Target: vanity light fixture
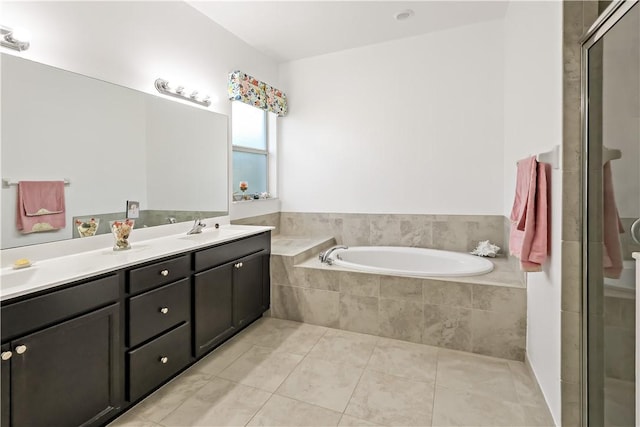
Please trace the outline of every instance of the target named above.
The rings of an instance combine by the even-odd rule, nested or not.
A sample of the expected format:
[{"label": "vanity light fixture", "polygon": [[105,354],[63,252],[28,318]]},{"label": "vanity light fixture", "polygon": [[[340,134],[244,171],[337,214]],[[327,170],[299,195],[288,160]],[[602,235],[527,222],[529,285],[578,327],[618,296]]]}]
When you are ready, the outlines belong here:
[{"label": "vanity light fixture", "polygon": [[174,88],[170,86],[168,81],[158,78],[155,82],[155,87],[160,93],[171,96],[187,100],[198,104],[207,107],[211,105],[211,101],[209,95],[201,95],[195,90],[189,90],[182,86],[178,86]]},{"label": "vanity light fixture", "polygon": [[8,27],[0,26],[0,45],[4,47],[10,48],[19,51],[23,51],[29,49],[30,43],[28,40],[29,36],[22,31],[14,30]]}]

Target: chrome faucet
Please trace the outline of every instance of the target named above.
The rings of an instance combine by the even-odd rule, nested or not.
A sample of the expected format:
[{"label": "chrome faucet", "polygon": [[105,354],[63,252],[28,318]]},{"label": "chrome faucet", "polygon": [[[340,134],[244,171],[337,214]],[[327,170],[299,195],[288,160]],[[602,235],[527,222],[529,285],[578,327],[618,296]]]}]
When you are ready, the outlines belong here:
[{"label": "chrome faucet", "polygon": [[194,224],[191,230],[187,232],[187,235],[197,234],[201,233],[203,228],[206,227],[206,224],[202,222],[200,218],[196,218],[194,222]]},{"label": "chrome faucet", "polygon": [[334,261],[330,257],[330,256],[335,250],[342,249],[348,249],[348,246],[340,245],[331,248],[326,251],[319,254],[319,259],[321,263],[325,263],[329,265],[332,265]]}]

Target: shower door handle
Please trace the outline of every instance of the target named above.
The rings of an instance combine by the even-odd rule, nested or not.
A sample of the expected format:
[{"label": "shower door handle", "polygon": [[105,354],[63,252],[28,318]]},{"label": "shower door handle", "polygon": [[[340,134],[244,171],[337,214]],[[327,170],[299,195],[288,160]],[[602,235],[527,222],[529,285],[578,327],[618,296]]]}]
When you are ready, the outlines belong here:
[{"label": "shower door handle", "polygon": [[636,243],[640,245],[640,218],[638,218],[632,225],[630,230],[631,236]]}]

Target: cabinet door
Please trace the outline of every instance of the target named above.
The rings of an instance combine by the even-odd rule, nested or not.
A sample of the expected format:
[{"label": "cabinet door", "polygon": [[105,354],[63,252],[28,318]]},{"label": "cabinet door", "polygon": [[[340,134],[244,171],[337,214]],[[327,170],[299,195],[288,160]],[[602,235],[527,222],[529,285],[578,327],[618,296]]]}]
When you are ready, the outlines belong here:
[{"label": "cabinet door", "polygon": [[260,316],[264,312],[263,295],[263,263],[266,257],[261,253],[241,259],[234,264],[234,276],[233,280],[234,286],[233,290],[234,302],[234,325],[241,328],[251,321]]},{"label": "cabinet door", "polygon": [[230,335],[233,330],[232,299],[233,264],[227,264],[195,275],[194,284],[194,314],[195,356],[200,356]]},{"label": "cabinet door", "polygon": [[75,426],[97,423],[121,403],[120,369],[121,365],[119,323],[119,303],[107,307],[45,329],[12,342],[10,401],[10,416],[12,426]]}]

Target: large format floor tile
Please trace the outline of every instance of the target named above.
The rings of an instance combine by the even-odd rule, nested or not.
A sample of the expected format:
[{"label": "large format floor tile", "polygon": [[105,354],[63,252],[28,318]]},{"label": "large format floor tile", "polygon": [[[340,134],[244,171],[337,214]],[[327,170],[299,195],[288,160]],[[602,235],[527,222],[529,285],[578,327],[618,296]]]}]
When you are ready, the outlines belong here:
[{"label": "large format floor tile", "polygon": [[277,395],[273,395],[270,399],[247,425],[252,426],[337,426],[342,414],[340,413],[285,397]]},{"label": "large format floor tile", "polygon": [[278,350],[301,355],[306,355],[326,332],[328,328],[297,322],[272,318],[261,318],[246,330],[237,338],[260,346],[280,349]]},{"label": "large format floor tile", "polygon": [[379,338],[375,336],[344,331],[333,329],[329,329],[308,354],[307,357],[331,361],[337,363],[342,363],[364,368],[369,360]]},{"label": "large format floor tile", "polygon": [[414,381],[378,372],[366,370],[363,375],[346,409],[345,414],[383,425],[410,426],[426,426],[431,424],[433,396],[433,383]]},{"label": "large format floor tile", "polygon": [[432,426],[507,426],[512,427],[525,425],[525,415],[523,407],[518,404],[505,401],[496,400],[466,391],[455,390],[436,386]]},{"label": "large format floor tile", "polygon": [[[537,383],[523,363],[391,339],[264,317],[220,347],[112,423],[112,427],[229,426],[242,425],[285,426],[527,426],[550,427],[553,422]],[[608,404],[609,415],[617,413],[615,405]]]},{"label": "large format floor tile", "polygon": [[381,338],[375,349],[367,367],[369,369],[414,380],[435,382],[436,369],[438,350],[436,347],[385,338]]},{"label": "large format floor tile", "polygon": [[169,426],[212,426],[216,425],[233,426],[244,426],[257,412],[271,396],[271,393],[240,384],[230,382],[219,378],[215,378],[189,398],[168,416],[162,420],[162,424]]},{"label": "large format floor tile", "polygon": [[277,389],[276,393],[339,412],[343,412],[361,376],[363,369],[355,366],[334,363],[320,359],[306,358],[296,368],[281,386]]},{"label": "large format floor tile", "polygon": [[275,391],[293,370],[303,358],[303,356],[260,346],[254,346],[241,356],[218,375],[219,377],[250,386],[262,389],[271,392]]},{"label": "large format floor tile", "polygon": [[507,361],[505,360],[450,350],[440,350],[438,355],[437,378],[437,385],[461,391],[465,391],[478,396],[484,396],[515,403],[519,403],[512,375]]}]

